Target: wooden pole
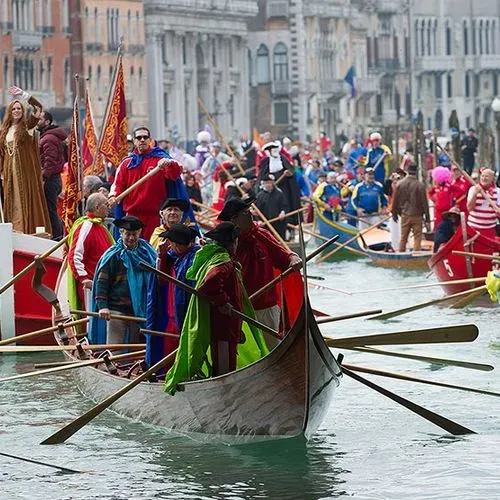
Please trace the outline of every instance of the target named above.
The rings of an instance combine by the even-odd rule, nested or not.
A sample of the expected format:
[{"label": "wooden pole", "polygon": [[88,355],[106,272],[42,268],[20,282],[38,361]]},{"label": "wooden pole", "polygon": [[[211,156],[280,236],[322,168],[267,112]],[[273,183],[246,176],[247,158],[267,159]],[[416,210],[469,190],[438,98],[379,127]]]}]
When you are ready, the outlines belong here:
[{"label": "wooden pole", "polygon": [[282,217],[278,216],[272,219],[269,219],[268,222],[271,223],[286,219],[288,217],[296,214],[308,209],[308,207],[304,207],[297,209],[287,213]]},{"label": "wooden pole", "polygon": [[[0,353],[40,352],[76,351],[76,345],[60,345],[52,346],[48,345],[46,346],[24,346],[0,347]],[[146,345],[144,344],[82,344],[82,348],[85,350],[113,350],[136,349],[144,349]]]},{"label": "wooden pole", "polygon": [[383,312],[379,309],[373,310],[364,311],[356,313],[352,313],[344,315],[328,317],[322,317],[316,320],[317,324],[321,324],[345,320],[355,318],[377,314]]},{"label": "wooden pole", "polygon": [[[138,322],[146,322],[146,318],[126,315],[117,315],[111,314],[109,319],[118,319],[123,321]],[[70,314],[85,316],[100,317],[98,312],[94,312],[82,310],[70,310]]]},{"label": "wooden pole", "polygon": [[[473,257],[481,259],[492,260],[498,262],[500,262],[500,255],[492,255],[479,253],[469,252],[456,251],[452,251],[452,254],[456,255],[460,255]],[[486,276],[485,278],[482,279],[486,279]]]}]

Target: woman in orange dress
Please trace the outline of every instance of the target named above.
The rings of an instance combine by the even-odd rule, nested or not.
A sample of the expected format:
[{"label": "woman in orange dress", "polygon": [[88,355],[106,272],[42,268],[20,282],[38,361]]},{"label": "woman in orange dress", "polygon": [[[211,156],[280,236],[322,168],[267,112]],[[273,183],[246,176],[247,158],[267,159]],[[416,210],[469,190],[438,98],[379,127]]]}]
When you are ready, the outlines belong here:
[{"label": "woman in orange dress", "polygon": [[[2,181],[4,200],[4,214],[5,222],[11,222],[15,231],[27,234],[35,234],[37,227],[43,227],[45,231],[50,232],[51,226],[43,188],[39,154],[38,134],[36,128],[42,108],[41,103],[18,87],[12,87],[8,90],[15,98],[7,107],[4,119],[0,131],[0,174]],[[23,100],[27,100],[33,109],[28,118]]]}]

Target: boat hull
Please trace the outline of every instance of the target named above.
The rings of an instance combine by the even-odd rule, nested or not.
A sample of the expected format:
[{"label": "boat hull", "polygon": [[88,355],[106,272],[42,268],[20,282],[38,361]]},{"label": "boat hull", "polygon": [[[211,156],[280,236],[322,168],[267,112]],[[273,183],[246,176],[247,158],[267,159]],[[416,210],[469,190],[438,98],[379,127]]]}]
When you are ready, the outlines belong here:
[{"label": "boat hull", "polygon": [[432,256],[432,252],[388,252],[378,251],[371,249],[366,249],[367,254],[375,265],[383,267],[394,268],[414,269],[417,270],[427,268],[429,258]]},{"label": "boat hull", "polygon": [[[341,377],[340,367],[324,342],[310,310],[304,305],[293,327],[282,342],[266,356],[251,365],[232,373],[210,379],[186,382],[178,385],[178,392],[173,396],[165,393],[161,383],[144,382],[115,402],[110,408],[124,416],[180,434],[232,444],[303,436],[307,439],[314,434],[324,417]],[[95,401],[101,401],[125,386],[130,380],[107,373],[100,369],[87,367],[72,371],[78,387],[84,395]],[[65,291],[65,279],[63,273],[57,287]],[[63,297],[59,294],[63,311],[68,312]],[[72,352],[65,354],[68,359],[75,360]]]},{"label": "boat hull", "polygon": [[[440,282],[473,278],[485,277],[490,270],[495,269],[493,261],[489,260],[453,254],[453,251],[469,252],[493,255],[500,255],[500,241],[491,239],[479,234],[468,228],[465,241],[475,239],[466,248],[464,245],[464,239],[461,227],[459,227],[453,237],[444,245],[439,250],[428,262],[429,267]],[[447,294],[452,294],[471,289],[482,285],[482,283],[451,284],[441,285]],[[466,262],[469,260],[470,265]]]}]

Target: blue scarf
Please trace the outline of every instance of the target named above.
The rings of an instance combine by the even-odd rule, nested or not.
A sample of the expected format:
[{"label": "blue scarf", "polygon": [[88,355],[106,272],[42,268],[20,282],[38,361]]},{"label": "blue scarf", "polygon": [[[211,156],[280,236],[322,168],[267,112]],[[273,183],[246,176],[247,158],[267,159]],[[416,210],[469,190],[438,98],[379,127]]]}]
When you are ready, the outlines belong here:
[{"label": "blue scarf", "polygon": [[145,154],[137,154],[135,150],[130,154],[131,160],[128,165],[126,169],[132,169],[137,167],[141,163],[143,159],[154,158],[166,158],[170,159],[171,158],[170,154],[166,151],[160,148],[155,141],[155,146]]},{"label": "blue scarf", "polygon": [[[139,263],[143,261],[152,266],[156,265],[157,253],[149,243],[142,239],[139,239],[137,248],[133,250],[129,250],[125,247],[121,238],[118,242],[104,253],[98,263],[94,277],[94,281],[92,289],[92,311],[96,311],[96,284],[99,273],[102,269],[112,258],[117,257],[122,261],[127,271],[127,279],[131,296],[134,315],[141,317],[146,317],[146,299],[145,295],[150,277],[149,272],[140,268]],[[89,334],[89,341],[93,344],[102,344],[106,343],[106,322],[98,318],[91,317],[90,321]]]}]

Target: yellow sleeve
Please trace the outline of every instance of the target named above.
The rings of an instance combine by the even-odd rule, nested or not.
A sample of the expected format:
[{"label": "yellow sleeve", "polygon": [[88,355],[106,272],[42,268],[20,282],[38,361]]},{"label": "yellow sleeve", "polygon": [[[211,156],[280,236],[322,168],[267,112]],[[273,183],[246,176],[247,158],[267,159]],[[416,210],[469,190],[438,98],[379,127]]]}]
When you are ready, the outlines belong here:
[{"label": "yellow sleeve", "polygon": [[356,209],[358,208],[355,202],[355,200],[357,196],[359,188],[363,183],[358,183],[354,188],[351,199],[351,203],[355,210]]},{"label": "yellow sleeve", "polygon": [[317,204],[320,207],[325,207],[328,205],[322,200],[321,199],[322,194],[323,196],[325,185],[326,185],[325,181],[317,186],[313,194],[313,199]]}]

